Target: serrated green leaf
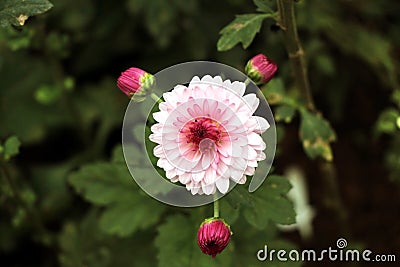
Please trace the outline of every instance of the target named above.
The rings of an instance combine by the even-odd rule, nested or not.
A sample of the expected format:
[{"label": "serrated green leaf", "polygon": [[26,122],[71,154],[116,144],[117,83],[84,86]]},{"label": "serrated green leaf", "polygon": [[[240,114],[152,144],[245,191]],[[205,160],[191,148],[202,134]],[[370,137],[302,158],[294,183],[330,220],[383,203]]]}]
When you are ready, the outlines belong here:
[{"label": "serrated green leaf", "polygon": [[45,0],[26,0],[22,1],[18,0],[2,0],[0,3],[0,25],[4,27],[8,25],[20,26],[24,25],[25,22],[28,17],[40,14],[45,12],[49,10],[53,5],[49,1]]},{"label": "serrated green leaf", "polygon": [[19,153],[19,148],[21,144],[21,143],[18,138],[19,137],[14,136],[10,136],[5,142],[3,146],[3,152],[5,161],[6,160],[8,160]]},{"label": "serrated green leaf", "polygon": [[218,41],[217,46],[218,51],[226,51],[230,49],[240,42],[241,42],[244,49],[245,49],[249,46],[260,29],[263,21],[266,18],[275,16],[276,15],[271,13],[269,14],[253,14],[237,15],[235,19],[231,23],[225,27],[220,31],[221,36]]},{"label": "serrated green leaf", "polygon": [[274,116],[276,121],[283,121],[286,123],[290,123],[292,120],[296,110],[294,107],[289,105],[284,104],[279,106],[275,109],[275,113]]},{"label": "serrated green leaf", "polygon": [[82,194],[86,199],[94,204],[100,205],[106,207],[101,215],[100,224],[102,230],[110,234],[115,234],[119,236],[127,236],[139,229],[145,229],[155,224],[164,210],[165,206],[148,197],[141,192],[130,175],[125,165],[108,163],[98,163],[85,166],[77,172],[70,175],[69,180],[78,193]]},{"label": "serrated green leaf", "polygon": [[201,222],[195,222],[190,218],[179,215],[175,215],[169,217],[164,224],[158,228],[158,235],[155,241],[155,244],[158,249],[158,253],[157,257],[159,262],[158,267],[172,267],[191,266],[202,267],[225,266],[230,266],[232,255],[232,251],[233,245],[231,241],[222,253],[217,255],[213,260],[211,256],[203,254],[197,244],[197,231]]},{"label": "serrated green leaf", "polygon": [[295,214],[292,203],[288,199],[286,196],[287,192],[290,190],[291,186],[288,180],[283,177],[275,175],[272,175],[267,178],[264,185],[260,187],[256,192],[250,193],[243,187],[237,186],[231,193],[227,195],[227,200],[234,205],[240,205],[245,218],[250,224],[259,229],[264,229],[270,221],[281,224],[291,224],[295,222]]},{"label": "serrated green leaf", "polygon": [[73,186],[77,192],[84,196],[89,201],[95,204],[101,205],[105,205],[118,202],[124,197],[137,194],[137,188],[125,165],[120,164],[100,163],[94,163],[96,164],[87,165],[83,167],[78,171],[69,175],[69,181]]},{"label": "serrated green leaf", "polygon": [[313,159],[319,156],[323,158],[328,161],[332,161],[333,157],[332,151],[330,145],[331,142],[335,141],[336,137],[335,133],[331,127],[328,121],[321,116],[316,114],[311,113],[305,110],[300,111],[301,117],[300,130],[299,135],[306,153],[311,159]]},{"label": "serrated green leaf", "polygon": [[139,229],[144,229],[156,223],[164,209],[164,206],[160,203],[158,203],[148,197],[146,204],[143,202],[145,198],[141,195],[136,197],[132,197],[128,199],[109,206],[103,213],[100,219],[100,229],[107,233],[114,234],[122,237],[127,236]]}]

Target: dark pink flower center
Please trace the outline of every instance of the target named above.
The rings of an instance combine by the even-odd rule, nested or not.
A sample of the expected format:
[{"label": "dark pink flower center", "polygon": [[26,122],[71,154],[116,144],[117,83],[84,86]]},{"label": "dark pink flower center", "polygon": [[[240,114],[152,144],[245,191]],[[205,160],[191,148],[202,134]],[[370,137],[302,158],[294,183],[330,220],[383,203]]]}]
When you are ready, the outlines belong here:
[{"label": "dark pink flower center", "polygon": [[224,134],[223,127],[216,121],[210,118],[205,117],[201,117],[190,121],[184,125],[185,126],[181,129],[181,133],[185,136],[187,143],[192,143],[202,152],[208,151],[214,148],[215,144],[219,142]]}]

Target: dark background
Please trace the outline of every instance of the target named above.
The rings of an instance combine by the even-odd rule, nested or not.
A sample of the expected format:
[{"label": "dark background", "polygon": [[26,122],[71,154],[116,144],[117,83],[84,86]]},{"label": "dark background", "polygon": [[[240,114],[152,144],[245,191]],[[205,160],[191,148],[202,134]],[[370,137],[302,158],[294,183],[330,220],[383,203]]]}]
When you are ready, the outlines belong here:
[{"label": "dark background", "polygon": [[[47,13],[28,19],[24,27],[6,27],[0,29],[0,141],[14,134],[21,140],[20,154],[8,163],[19,192],[38,212],[47,230],[58,236],[67,222],[79,222],[93,209],[67,183],[67,175],[85,164],[109,159],[115,146],[121,142],[121,126],[128,99],[115,87],[119,73],[132,65],[153,73],[180,62],[199,60],[217,61],[243,70],[247,60],[257,53],[265,53],[280,65],[277,77],[283,78],[287,87],[291,85],[290,65],[282,42],[281,33],[273,20],[266,20],[251,46],[245,50],[239,45],[227,52],[218,52],[216,46],[220,30],[234,19],[234,14],[255,13],[255,7],[251,1],[239,0],[211,1],[180,0],[162,1],[128,0],[124,1],[86,0],[75,1],[53,0],[54,7]],[[337,134],[337,140],[333,145],[335,182],[330,185],[327,172],[321,172],[322,160],[311,160],[305,155],[298,137],[299,120],[296,116],[290,124],[281,123],[284,134],[279,145],[280,153],[276,159],[276,173],[282,173],[290,166],[295,165],[304,171],[310,195],[310,203],[317,211],[313,224],[314,234],[310,241],[303,241],[297,232],[280,234],[301,248],[325,248],[334,244],[338,237],[343,237],[356,246],[370,249],[376,253],[396,254],[400,261],[400,203],[399,194],[400,172],[400,132],[393,122],[400,105],[399,69],[400,47],[400,1],[388,0],[373,1],[357,0],[322,1],[304,0],[296,4],[299,33],[306,52],[312,89],[317,108],[331,123]],[[2,266],[67,266],[59,263],[60,245],[49,246],[36,238],[37,229],[33,222],[22,215],[21,208],[7,192],[6,182],[2,176],[0,204],[0,254]],[[138,245],[147,240],[139,236],[134,237]],[[154,249],[141,256],[154,258]]]}]

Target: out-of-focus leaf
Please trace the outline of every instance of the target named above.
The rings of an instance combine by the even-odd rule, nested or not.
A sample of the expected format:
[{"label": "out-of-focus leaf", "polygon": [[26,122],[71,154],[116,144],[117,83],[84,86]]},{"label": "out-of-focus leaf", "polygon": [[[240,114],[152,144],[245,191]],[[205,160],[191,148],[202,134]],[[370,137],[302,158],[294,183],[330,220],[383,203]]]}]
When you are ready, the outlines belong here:
[{"label": "out-of-focus leaf", "polygon": [[61,98],[62,94],[62,89],[55,85],[42,85],[36,90],[35,95],[35,97],[36,101],[44,105],[49,105],[54,103]]},{"label": "out-of-focus leaf", "polygon": [[320,70],[327,75],[332,76],[335,74],[335,67],[333,61],[331,57],[325,54],[319,54],[315,59],[317,65]]},{"label": "out-of-focus leaf", "polygon": [[3,148],[4,159],[7,160],[8,160],[19,153],[19,148],[21,144],[21,143],[18,138],[19,137],[14,136],[10,136],[4,143]]},{"label": "out-of-focus leaf", "polygon": [[49,10],[53,5],[47,0],[22,0],[24,1],[16,0],[2,0],[0,3],[0,25],[3,26],[11,25],[20,26],[24,25],[25,21],[31,16],[37,15],[45,12]]},{"label": "out-of-focus leaf", "polygon": [[237,15],[235,19],[230,24],[223,28],[220,32],[221,36],[217,44],[217,49],[220,51],[226,51],[230,49],[240,42],[241,42],[244,49],[245,49],[250,45],[253,40],[255,36],[259,31],[261,27],[263,20],[267,18],[274,17],[275,14],[270,13],[268,14],[253,14]]},{"label": "out-of-focus leaf", "polygon": [[296,111],[294,107],[289,105],[284,104],[279,106],[275,109],[275,113],[274,115],[276,122],[283,121],[286,123],[290,123],[291,122],[294,115],[295,115],[295,111]]},{"label": "out-of-focus leaf", "polygon": [[259,229],[265,228],[270,221],[281,224],[291,224],[295,222],[295,214],[292,203],[288,199],[286,196],[291,187],[290,183],[284,177],[273,175],[268,177],[262,186],[258,190],[253,193],[249,193],[244,187],[238,186],[227,195],[227,200],[233,205],[238,205],[243,208],[243,215],[250,224]]},{"label": "out-of-focus leaf", "polygon": [[300,110],[301,117],[300,130],[299,135],[306,153],[311,159],[313,159],[319,156],[323,158],[328,161],[332,161],[333,156],[330,143],[336,140],[336,136],[328,121],[321,116],[316,114],[311,113],[305,110]]},{"label": "out-of-focus leaf", "polygon": [[263,93],[267,100],[270,105],[274,105],[282,103],[286,97],[285,87],[284,86],[283,81],[279,78],[275,78],[270,81],[265,85],[261,88]]},{"label": "out-of-focus leaf", "polygon": [[228,199],[223,199],[221,200],[220,201],[220,206],[221,214],[220,216],[225,219],[224,220],[230,224],[233,224],[238,218],[240,213],[240,209],[238,203],[232,203],[228,201],[226,200]]},{"label": "out-of-focus leaf", "polygon": [[397,121],[399,120],[400,116],[400,112],[397,110],[393,108],[389,108],[389,109],[384,110],[379,117],[375,127],[377,132],[380,133],[394,134],[396,132],[400,133],[400,126],[398,126]]},{"label": "out-of-focus leaf", "polygon": [[273,2],[270,0],[253,0],[254,3],[257,7],[257,11],[266,13],[270,13],[274,12],[271,6]]},{"label": "out-of-focus leaf", "polygon": [[76,190],[92,203],[106,207],[100,219],[100,225],[101,229],[108,233],[123,236],[127,236],[139,229],[144,229],[150,227],[156,223],[164,210],[164,205],[155,201],[141,193],[131,177],[125,165],[120,164],[102,163],[98,163],[85,166],[78,171],[70,175],[69,180]]},{"label": "out-of-focus leaf", "polygon": [[396,89],[398,90],[394,90],[392,95],[392,99],[395,104],[400,108],[400,89]]},{"label": "out-of-focus leaf", "polygon": [[58,240],[61,251],[58,257],[60,263],[62,267],[93,266],[104,267],[109,266],[111,255],[110,250],[107,246],[105,240],[105,235],[99,230],[97,220],[98,222],[98,212],[91,212],[82,222],[80,225],[70,222],[65,223],[65,224]]},{"label": "out-of-focus leaf", "polygon": [[230,266],[231,260],[233,255],[232,252],[232,242],[225,248],[226,249],[213,260],[211,256],[203,254],[197,244],[197,231],[201,222],[195,223],[190,218],[179,215],[175,215],[169,217],[164,224],[158,228],[158,235],[155,241],[155,244],[158,249],[158,253],[157,257],[159,262],[158,267],[170,267],[193,266],[203,267],[222,266]]}]

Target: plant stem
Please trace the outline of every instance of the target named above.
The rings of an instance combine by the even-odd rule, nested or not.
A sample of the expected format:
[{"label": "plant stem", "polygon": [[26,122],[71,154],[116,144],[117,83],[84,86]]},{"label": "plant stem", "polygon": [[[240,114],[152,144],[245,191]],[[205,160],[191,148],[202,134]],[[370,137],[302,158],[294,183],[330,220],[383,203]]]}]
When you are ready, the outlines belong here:
[{"label": "plant stem", "polygon": [[244,83],[246,87],[250,84],[251,80],[251,79],[247,77],[245,81],[244,82]]},{"label": "plant stem", "polygon": [[[304,50],[303,49],[298,35],[294,9],[294,4],[295,0],[277,0],[279,17],[278,17],[277,22],[283,32],[284,41],[289,58],[292,66],[292,70],[294,74],[296,88],[299,90],[306,104],[307,109],[312,112],[317,112],[312,95],[308,76]],[[320,164],[319,168],[322,175],[326,193],[324,201],[325,206],[335,212],[341,229],[342,233],[347,234],[349,233],[347,225],[347,213],[340,196],[334,162],[325,162]]]},{"label": "plant stem", "polygon": [[156,93],[151,93],[151,95],[150,95],[152,99],[158,103],[162,103],[163,102],[160,97],[155,94]]},{"label": "plant stem", "polygon": [[212,217],[217,218],[219,217],[219,202],[217,194],[215,192],[214,197],[214,203],[213,201],[214,207],[214,216]]},{"label": "plant stem", "polygon": [[306,61],[305,58],[305,54],[298,36],[297,27],[294,10],[294,0],[277,0],[279,17],[278,17],[277,22],[283,32],[284,41],[289,58],[291,63],[295,81],[296,86],[305,100],[307,109],[311,111],[315,111],[315,107],[313,99],[311,92],[310,83],[308,78]]}]

